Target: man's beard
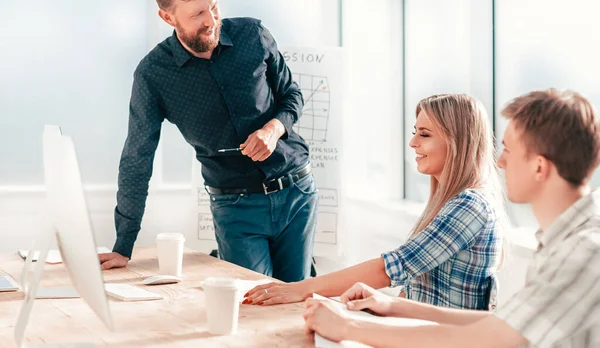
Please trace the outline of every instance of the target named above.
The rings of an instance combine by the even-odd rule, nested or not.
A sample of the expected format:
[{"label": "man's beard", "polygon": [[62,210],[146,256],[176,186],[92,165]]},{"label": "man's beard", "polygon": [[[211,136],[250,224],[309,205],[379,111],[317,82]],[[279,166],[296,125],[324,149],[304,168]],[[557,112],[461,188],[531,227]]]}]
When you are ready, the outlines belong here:
[{"label": "man's beard", "polygon": [[210,51],[217,47],[220,38],[221,20],[215,22],[214,33],[210,38],[206,39],[203,36],[204,33],[210,30],[208,27],[200,30],[192,35],[188,35],[178,24],[177,27],[178,37],[188,48],[197,53],[202,53]]}]

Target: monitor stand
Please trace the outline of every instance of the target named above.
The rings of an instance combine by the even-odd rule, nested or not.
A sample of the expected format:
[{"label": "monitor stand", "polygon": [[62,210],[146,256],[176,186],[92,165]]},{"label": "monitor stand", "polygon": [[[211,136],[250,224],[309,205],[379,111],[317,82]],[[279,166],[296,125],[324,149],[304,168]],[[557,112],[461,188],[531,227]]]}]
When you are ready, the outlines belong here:
[{"label": "monitor stand", "polygon": [[[52,241],[57,232],[54,227],[48,226],[46,231],[43,232],[38,239],[34,241],[32,248],[29,250],[39,250],[40,252],[37,262],[33,263],[33,257],[26,258],[21,277],[21,282],[25,297],[15,327],[14,338],[18,347],[25,348],[97,348],[96,344],[84,342],[74,343],[23,344],[24,334],[33,305],[35,298],[45,288],[40,288],[39,285]],[[61,297],[52,297],[56,299]]]},{"label": "monitor stand", "polygon": [[[41,267],[39,278],[37,281],[37,289],[34,293],[36,299],[58,299],[79,298],[81,297],[74,286],[46,287],[40,287],[39,284],[43,271],[43,267]],[[26,293],[30,292],[31,284],[36,278],[31,273],[37,269],[33,263],[33,261],[37,261],[36,265],[47,263],[42,258],[42,249],[40,253],[37,259],[33,259],[34,252],[31,253],[31,257],[29,257],[30,253],[25,259],[25,265],[22,273],[21,282],[23,285],[23,291]],[[46,259],[50,252],[50,247],[52,240],[52,236],[56,233],[52,233],[49,238],[47,237],[40,241],[41,245],[37,245],[46,251]],[[37,248],[32,248],[31,251],[38,250]],[[36,246],[34,242],[34,247]]]}]

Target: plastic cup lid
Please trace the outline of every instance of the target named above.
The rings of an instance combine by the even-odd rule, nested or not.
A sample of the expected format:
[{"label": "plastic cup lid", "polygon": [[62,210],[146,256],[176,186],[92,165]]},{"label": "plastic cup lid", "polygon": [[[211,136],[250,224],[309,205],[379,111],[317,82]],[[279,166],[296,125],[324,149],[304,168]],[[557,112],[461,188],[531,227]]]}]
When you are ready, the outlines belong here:
[{"label": "plastic cup lid", "polygon": [[224,278],[212,277],[208,277],[202,282],[202,286],[205,287],[217,288],[224,289],[237,289],[238,287],[238,280],[233,278]]}]

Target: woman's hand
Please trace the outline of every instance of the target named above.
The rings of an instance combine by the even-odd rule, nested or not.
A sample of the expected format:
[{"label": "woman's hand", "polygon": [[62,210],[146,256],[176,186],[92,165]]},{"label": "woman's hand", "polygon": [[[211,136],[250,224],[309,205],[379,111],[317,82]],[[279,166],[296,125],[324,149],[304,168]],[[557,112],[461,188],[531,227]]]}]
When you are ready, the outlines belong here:
[{"label": "woman's hand", "polygon": [[355,285],[345,292],[344,292],[340,298],[341,302],[345,304],[349,310],[358,311],[368,309],[378,315],[387,316],[391,315],[392,311],[393,298],[378,291],[362,283],[356,283]]},{"label": "woman's hand", "polygon": [[270,283],[256,286],[244,295],[245,298],[242,304],[269,305],[289,303],[300,302],[302,301],[311,295],[306,286],[303,282],[297,282],[295,283]]},{"label": "woman's hand", "polygon": [[332,341],[338,342],[348,338],[348,334],[352,325],[353,321],[349,318],[336,311],[327,301],[322,301],[311,298],[307,298],[305,302],[306,309],[303,315],[305,322],[305,329],[307,334],[315,332]]}]

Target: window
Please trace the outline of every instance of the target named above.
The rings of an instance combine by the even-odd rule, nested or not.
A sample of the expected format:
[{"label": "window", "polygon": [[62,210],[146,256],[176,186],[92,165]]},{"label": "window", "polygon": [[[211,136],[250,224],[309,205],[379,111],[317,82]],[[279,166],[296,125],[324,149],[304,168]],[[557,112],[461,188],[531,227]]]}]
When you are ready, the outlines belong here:
[{"label": "window", "polygon": [[[595,23],[596,14],[600,12],[600,3],[595,1],[579,0],[568,2],[536,0],[525,1],[511,0],[496,1],[496,69],[495,80],[497,104],[496,133],[500,142],[507,123],[499,114],[500,110],[510,99],[532,90],[552,87],[564,89],[571,89],[586,95],[596,106],[600,106],[600,67],[598,63],[600,59],[600,37],[597,30],[591,23]],[[521,226],[538,226],[528,206],[509,204],[509,214],[514,225]],[[600,183],[600,176],[597,170],[591,184],[596,188]]]},{"label": "window", "polygon": [[[525,2],[516,0],[498,1],[481,1],[459,0],[447,1],[425,0],[404,0],[406,22],[404,27],[405,63],[405,88],[406,100],[404,112],[405,156],[405,197],[411,200],[426,201],[429,193],[429,178],[417,172],[414,160],[414,151],[408,147],[414,121],[415,104],[422,98],[435,93],[468,93],[481,100],[494,122],[498,149],[507,123],[500,114],[501,109],[510,99],[532,90],[554,87],[575,90],[589,97],[595,105],[600,105],[600,68],[597,63],[600,59],[600,38],[590,24],[595,22],[595,14],[600,12],[600,3],[583,0],[568,2],[534,0]],[[509,204],[508,209],[512,223],[517,226],[531,227],[538,226],[528,206]],[[600,175],[597,171],[592,181],[593,188],[600,184]]]},{"label": "window", "polygon": [[492,102],[492,12],[491,2],[462,0],[445,1],[441,0],[404,0],[406,22],[404,31],[405,57],[405,85],[406,101],[404,111],[405,157],[405,197],[410,200],[427,201],[429,194],[429,176],[421,174],[416,170],[415,153],[408,145],[411,138],[416,116],[415,112],[417,103],[422,99],[434,94],[447,93],[467,93],[482,101],[491,118]]},{"label": "window", "polygon": [[42,156],[42,133],[44,124],[60,125],[64,132],[72,136],[77,146],[82,176],[87,183],[100,183],[115,182],[119,157],[126,134],[128,105],[134,69],[141,58],[146,54],[148,41],[146,17],[150,8],[147,1],[130,1],[110,0],[99,2],[77,1],[34,1],[2,0],[0,4],[0,13],[5,14],[0,24],[0,106],[0,136],[2,147],[0,158],[0,185],[38,185],[43,183]]}]

